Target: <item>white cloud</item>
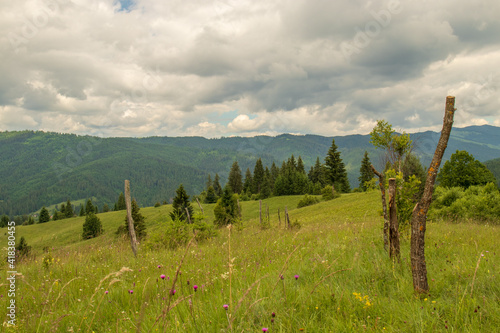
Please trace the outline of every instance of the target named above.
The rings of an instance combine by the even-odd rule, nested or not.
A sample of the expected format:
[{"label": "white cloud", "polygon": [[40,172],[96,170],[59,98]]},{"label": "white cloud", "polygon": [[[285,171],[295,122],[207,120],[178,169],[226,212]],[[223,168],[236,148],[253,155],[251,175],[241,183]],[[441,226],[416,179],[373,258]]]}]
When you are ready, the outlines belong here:
[{"label": "white cloud", "polygon": [[[5,3],[0,14],[0,51],[2,55],[0,66],[0,130],[37,129],[109,136],[186,135],[205,136],[275,134],[286,132],[334,135],[369,132],[377,119],[386,119],[396,127],[407,130],[440,129],[445,95],[456,95],[456,126],[488,123],[498,126],[500,113],[500,51],[499,1],[488,0],[481,6],[465,1],[414,2],[400,1],[400,11],[392,12],[386,23],[380,23],[380,17],[389,7],[389,1],[342,1],[326,2],[318,0],[272,1],[199,0],[162,2],[150,0],[137,0],[133,6],[122,12],[117,1],[52,0],[47,2],[25,0]],[[342,43],[351,42],[370,25],[379,24],[380,28],[359,51],[347,59],[340,48]]]}]

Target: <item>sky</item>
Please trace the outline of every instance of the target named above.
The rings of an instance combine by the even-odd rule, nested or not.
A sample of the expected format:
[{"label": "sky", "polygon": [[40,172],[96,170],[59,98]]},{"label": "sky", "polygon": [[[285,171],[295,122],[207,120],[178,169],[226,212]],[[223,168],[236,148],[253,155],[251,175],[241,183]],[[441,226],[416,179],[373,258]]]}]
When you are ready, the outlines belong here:
[{"label": "sky", "polygon": [[412,132],[441,129],[446,95],[456,96],[455,127],[489,124],[500,127],[500,1],[439,0],[383,1],[341,0],[163,0],[88,0],[0,0],[0,132],[27,129],[102,136],[196,136],[213,137],[272,135],[285,133],[333,136],[369,133],[379,119],[385,119],[397,129]]}]

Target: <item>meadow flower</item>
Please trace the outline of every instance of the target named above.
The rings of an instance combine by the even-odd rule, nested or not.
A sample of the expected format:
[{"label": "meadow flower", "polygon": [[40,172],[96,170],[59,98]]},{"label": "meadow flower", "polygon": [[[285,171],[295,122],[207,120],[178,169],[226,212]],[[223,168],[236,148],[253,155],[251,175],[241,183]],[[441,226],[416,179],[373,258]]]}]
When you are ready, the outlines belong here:
[{"label": "meadow flower", "polygon": [[163,273],[160,277],[161,279],[165,279],[165,275]]},{"label": "meadow flower", "polygon": [[160,269],[161,267],[161,265],[156,266]]},{"label": "meadow flower", "polygon": [[195,292],[197,291],[198,287],[197,285],[194,285],[193,288]]},{"label": "meadow flower", "polygon": [[226,304],[224,304],[223,307],[225,310],[228,310],[229,306]]},{"label": "meadow flower", "polygon": [[273,311],[271,315],[273,317],[275,317],[276,315]]},{"label": "meadow flower", "polygon": [[268,330],[268,328],[262,328],[263,333],[264,332],[267,332]]},{"label": "meadow flower", "polygon": [[108,294],[110,292],[106,290],[105,293],[106,294]]},{"label": "meadow flower", "polygon": [[129,294],[133,294],[133,290],[129,290]]},{"label": "meadow flower", "polygon": [[171,295],[175,295],[176,291],[177,290],[173,289],[170,291]]},{"label": "meadow flower", "polygon": [[296,275],[294,276],[297,281],[299,277],[299,276],[300,275]]}]

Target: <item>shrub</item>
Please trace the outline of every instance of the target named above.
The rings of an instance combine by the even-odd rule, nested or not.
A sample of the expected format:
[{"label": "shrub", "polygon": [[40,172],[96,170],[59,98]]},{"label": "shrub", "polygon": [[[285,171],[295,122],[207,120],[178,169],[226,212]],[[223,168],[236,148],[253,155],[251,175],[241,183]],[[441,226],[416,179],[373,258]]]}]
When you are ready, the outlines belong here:
[{"label": "shrub", "polygon": [[334,199],[340,197],[340,194],[336,191],[335,191],[331,185],[327,185],[321,190],[321,194],[324,201],[326,201]]},{"label": "shrub", "polygon": [[84,239],[88,239],[96,237],[103,233],[103,231],[102,224],[100,220],[94,213],[90,212],[86,217],[85,221],[83,225],[83,229],[82,238]]},{"label": "shrub", "polygon": [[300,208],[316,204],[317,203],[319,203],[319,199],[310,195],[306,194],[299,202],[297,208]]},{"label": "shrub", "polygon": [[156,208],[161,206],[160,202],[156,202],[154,206]]},{"label": "shrub", "polygon": [[31,246],[28,246],[24,236],[22,236],[20,240],[19,244],[16,248],[17,251],[19,255],[19,257],[24,257],[28,256],[31,250]]}]

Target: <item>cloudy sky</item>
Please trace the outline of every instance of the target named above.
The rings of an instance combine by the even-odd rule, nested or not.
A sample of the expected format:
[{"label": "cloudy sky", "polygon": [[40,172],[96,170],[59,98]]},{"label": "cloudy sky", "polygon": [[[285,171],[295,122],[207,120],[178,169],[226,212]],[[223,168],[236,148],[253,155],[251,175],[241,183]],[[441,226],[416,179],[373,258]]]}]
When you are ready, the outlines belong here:
[{"label": "cloudy sky", "polygon": [[474,124],[500,125],[500,1],[430,0],[395,1],[333,0],[269,0],[261,1],[229,0],[30,0],[12,1],[2,0],[0,15],[0,131],[30,129],[106,136],[248,136],[260,134],[309,133],[331,136],[370,132],[377,119],[386,119],[397,128],[411,132],[441,128],[446,95],[456,95],[455,126],[462,127]]}]

